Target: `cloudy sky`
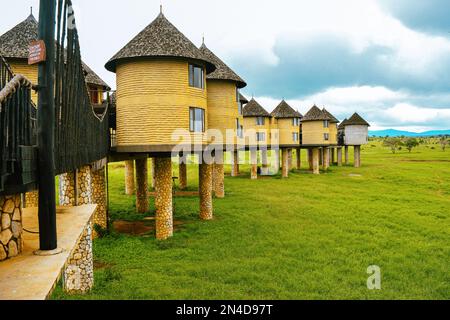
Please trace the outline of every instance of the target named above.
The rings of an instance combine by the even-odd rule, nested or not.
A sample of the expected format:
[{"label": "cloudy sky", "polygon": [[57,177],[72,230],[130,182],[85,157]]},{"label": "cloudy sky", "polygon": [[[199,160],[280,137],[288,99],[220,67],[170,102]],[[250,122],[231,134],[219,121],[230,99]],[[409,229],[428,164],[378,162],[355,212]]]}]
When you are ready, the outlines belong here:
[{"label": "cloudy sky", "polygon": [[[249,83],[243,92],[249,97],[254,96],[270,112],[283,97],[296,109],[304,113],[314,104],[325,106],[341,120],[357,111],[371,122],[373,130],[392,128],[416,131],[450,128],[450,2],[446,0],[265,0],[189,0],[127,0],[73,0],[80,34],[83,59],[114,88],[116,76],[104,69],[104,63],[157,16],[162,2],[166,17],[197,45],[201,44],[202,33],[206,39],[206,44]],[[0,23],[1,34],[28,16],[31,5],[37,18],[38,0],[22,0],[10,3],[4,9]]]}]

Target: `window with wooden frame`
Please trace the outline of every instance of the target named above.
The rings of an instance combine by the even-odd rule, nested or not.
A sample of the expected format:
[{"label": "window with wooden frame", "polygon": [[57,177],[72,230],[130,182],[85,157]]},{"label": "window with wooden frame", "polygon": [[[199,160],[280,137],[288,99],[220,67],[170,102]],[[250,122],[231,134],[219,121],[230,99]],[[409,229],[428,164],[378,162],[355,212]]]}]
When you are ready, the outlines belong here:
[{"label": "window with wooden frame", "polygon": [[257,132],[259,133],[256,133],[256,138],[257,142],[262,142],[266,140],[266,136],[265,133],[261,132]]},{"label": "window with wooden frame", "polygon": [[191,64],[189,64],[189,86],[197,88],[204,89],[204,70],[202,66]]},{"label": "window with wooden frame", "polygon": [[257,117],[256,120],[256,125],[259,126],[263,126],[265,123],[265,118],[263,117]]},{"label": "window with wooden frame", "polygon": [[324,134],[324,139],[325,141],[329,141],[329,134],[327,133]]},{"label": "window with wooden frame", "polygon": [[292,121],[292,125],[295,126],[299,126],[300,124],[300,119],[298,118],[293,118]]},{"label": "window with wooden frame", "polygon": [[193,132],[205,132],[205,110],[201,108],[192,107],[191,106],[189,111],[190,113],[189,119],[190,121],[190,131]]},{"label": "window with wooden frame", "polygon": [[323,123],[324,128],[329,128],[329,121],[328,120],[324,120]]},{"label": "window with wooden frame", "polygon": [[299,140],[299,134],[298,132],[294,132],[293,134],[292,132],[292,138],[294,142],[298,142]]}]

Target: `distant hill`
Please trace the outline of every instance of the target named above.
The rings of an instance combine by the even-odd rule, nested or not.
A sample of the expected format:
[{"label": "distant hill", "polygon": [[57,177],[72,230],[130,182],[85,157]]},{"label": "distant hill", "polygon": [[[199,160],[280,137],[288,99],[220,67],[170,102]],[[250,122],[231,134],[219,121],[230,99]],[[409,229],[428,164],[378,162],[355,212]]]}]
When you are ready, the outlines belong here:
[{"label": "distant hill", "polygon": [[406,131],[402,131],[393,129],[386,129],[388,130],[373,131],[369,131],[369,136],[374,136],[383,137],[387,136],[394,137],[404,136],[409,137],[422,137],[431,136],[446,135],[450,135],[450,130],[440,130],[428,131],[419,133]]}]

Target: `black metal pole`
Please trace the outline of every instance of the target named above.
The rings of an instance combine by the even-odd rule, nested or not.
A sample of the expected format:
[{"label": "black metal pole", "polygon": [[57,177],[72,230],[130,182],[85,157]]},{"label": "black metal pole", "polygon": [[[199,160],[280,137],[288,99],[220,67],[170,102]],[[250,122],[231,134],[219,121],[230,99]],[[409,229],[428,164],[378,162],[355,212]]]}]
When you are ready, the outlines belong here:
[{"label": "black metal pole", "polygon": [[39,27],[39,38],[45,42],[46,48],[46,62],[39,64],[38,127],[38,151],[39,155],[38,159],[39,177],[39,208],[38,215],[39,221],[40,249],[45,251],[57,249],[56,217],[55,180],[54,145],[55,141],[54,135],[55,127],[54,77],[55,59],[55,30],[56,0],[40,0]]}]

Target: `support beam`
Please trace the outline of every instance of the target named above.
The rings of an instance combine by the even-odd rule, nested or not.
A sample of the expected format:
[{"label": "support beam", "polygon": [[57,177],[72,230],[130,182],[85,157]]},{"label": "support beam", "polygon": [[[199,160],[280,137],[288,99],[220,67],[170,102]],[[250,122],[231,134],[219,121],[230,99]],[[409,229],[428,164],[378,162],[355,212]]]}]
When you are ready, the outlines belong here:
[{"label": "support beam", "polygon": [[236,177],[239,176],[239,151],[233,151],[232,153],[231,151],[232,159],[232,168],[231,175],[232,177]]},{"label": "support beam", "polygon": [[348,165],[349,163],[349,147],[347,146],[345,146],[345,165]]},{"label": "support beam", "polygon": [[301,168],[301,148],[297,148],[296,151],[296,159],[297,161],[296,166],[299,171]]},{"label": "support beam", "polygon": [[357,145],[359,146],[354,146],[354,167],[356,168],[360,168],[361,166],[361,146]]},{"label": "support beam", "polygon": [[134,195],[135,193],[135,172],[134,161],[132,160],[128,160],[126,161],[125,162],[125,194],[128,195]]},{"label": "support beam", "polygon": [[147,158],[143,158],[141,159],[136,159],[135,170],[136,168],[136,211],[139,213],[145,213],[149,211],[148,185],[148,165]]},{"label": "support beam", "polygon": [[323,160],[322,167],[323,165],[323,170],[327,170],[329,169],[330,153],[330,148],[326,147],[324,147],[323,150]]},{"label": "support beam", "polygon": [[224,175],[224,164],[223,153],[219,152],[217,152],[215,157],[215,161],[213,171],[214,169],[213,176],[214,174],[213,183],[213,189],[214,193],[217,198],[224,198],[225,196]]},{"label": "support beam", "polygon": [[320,153],[320,148],[313,148],[312,151],[312,161],[313,171],[312,169],[313,174],[320,174],[320,167],[319,163]]},{"label": "support beam", "polygon": [[342,151],[342,147],[338,147],[337,150],[337,164],[340,168],[343,164]]},{"label": "support beam", "polygon": [[212,189],[212,165],[203,162],[199,164],[199,184],[200,206],[200,220],[211,220],[213,217]]},{"label": "support beam", "polygon": [[282,148],[282,178],[288,178],[289,174],[289,149],[286,148]]},{"label": "support beam", "polygon": [[173,205],[172,166],[171,157],[158,158],[153,158],[155,165],[155,190],[156,194],[155,198],[156,214],[156,238],[159,240],[164,240],[173,236]]},{"label": "support beam", "polygon": [[258,178],[257,173],[257,151],[256,149],[252,149],[251,151],[250,149],[250,154],[251,172],[251,178],[252,180],[256,180]]},{"label": "support beam", "polygon": [[187,157],[185,156],[181,156],[179,159],[179,189],[181,190],[185,190],[187,187]]}]

